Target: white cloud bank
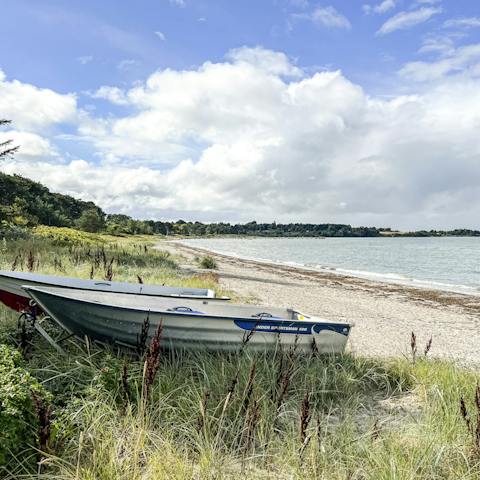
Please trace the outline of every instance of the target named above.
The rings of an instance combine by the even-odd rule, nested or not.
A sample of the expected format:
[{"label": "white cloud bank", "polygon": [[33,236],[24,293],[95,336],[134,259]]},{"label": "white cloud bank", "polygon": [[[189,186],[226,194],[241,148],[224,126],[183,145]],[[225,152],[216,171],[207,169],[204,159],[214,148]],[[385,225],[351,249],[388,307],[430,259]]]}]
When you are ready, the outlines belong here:
[{"label": "white cloud bank", "polygon": [[47,184],[53,189],[96,201],[110,211],[121,211],[142,217],[243,221],[254,219],[261,220],[324,222],[329,221],[393,226],[402,228],[476,226],[480,213],[480,142],[478,132],[480,121],[480,82],[473,76],[461,76],[451,83],[447,78],[422,94],[397,97],[389,100],[372,98],[338,71],[306,75],[283,54],[259,48],[230,51],[229,60],[219,63],[206,63],[196,69],[181,71],[167,69],[154,73],[142,84],[128,90],[103,88],[103,97],[131,109],[131,115],[102,118],[80,116],[79,134],[94,146],[102,160],[47,161],[40,155],[6,162],[2,170],[24,174]]},{"label": "white cloud bank", "polygon": [[75,119],[76,111],[76,99],[74,95],[68,94],[65,95],[59,94],[49,89],[41,89],[29,84],[22,83],[16,80],[8,81],[4,72],[0,71],[0,117],[14,120],[17,128],[36,131],[44,129],[54,124],[72,121]]}]

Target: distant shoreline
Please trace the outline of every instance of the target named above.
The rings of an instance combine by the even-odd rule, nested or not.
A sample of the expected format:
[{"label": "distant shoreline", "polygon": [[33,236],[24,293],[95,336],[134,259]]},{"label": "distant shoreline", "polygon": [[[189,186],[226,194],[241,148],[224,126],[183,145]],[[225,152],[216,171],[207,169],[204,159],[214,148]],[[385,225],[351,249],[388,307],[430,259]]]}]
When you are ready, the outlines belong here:
[{"label": "distant shoreline", "polygon": [[[200,253],[228,258],[233,258],[243,261],[278,267],[284,267],[312,273],[317,273],[342,278],[361,280],[381,284],[392,285],[404,288],[409,288],[437,292],[443,292],[447,294],[462,295],[469,297],[480,297],[480,291],[469,291],[470,287],[458,285],[458,287],[446,288],[448,285],[443,285],[435,286],[427,280],[415,279],[410,280],[398,278],[388,278],[383,274],[375,271],[355,274],[354,272],[344,271],[340,268],[332,267],[313,267],[293,262],[281,261],[277,261],[252,257],[247,257],[232,253],[226,253],[199,246],[186,245],[183,240],[191,240],[202,239],[202,237],[186,237],[186,238],[167,240],[168,242],[176,243],[185,248],[196,250]],[[230,238],[259,239],[265,239],[265,237],[253,237],[220,236],[211,238]],[[298,237],[297,240],[301,238],[311,239],[311,237]],[[285,238],[283,237],[273,237],[276,238]]]}]

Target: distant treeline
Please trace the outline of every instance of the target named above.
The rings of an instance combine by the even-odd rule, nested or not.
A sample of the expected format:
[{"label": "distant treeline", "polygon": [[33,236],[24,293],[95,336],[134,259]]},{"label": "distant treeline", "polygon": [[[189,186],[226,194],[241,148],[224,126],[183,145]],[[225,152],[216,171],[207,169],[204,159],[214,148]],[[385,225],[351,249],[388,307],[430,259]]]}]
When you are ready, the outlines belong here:
[{"label": "distant treeline", "polygon": [[393,232],[388,236],[402,236],[421,237],[444,236],[480,236],[480,230],[462,229],[455,229],[447,231],[435,230],[424,230],[409,232]]},{"label": "distant treeline", "polygon": [[183,220],[172,222],[149,220],[136,220],[124,214],[106,214],[92,202],[81,201],[69,196],[51,192],[41,184],[17,175],[7,175],[0,172],[0,231],[9,228],[25,228],[41,225],[64,227],[73,227],[90,232],[106,232],[114,235],[137,234],[149,234],[194,236],[217,235],[235,235],[277,237],[362,237],[395,236],[480,236],[480,231],[476,230],[459,229],[451,231],[439,231],[435,230],[404,233],[393,231],[389,228],[361,227],[354,227],[344,224],[322,223],[318,224],[304,223],[292,223],[286,224],[249,222],[244,224],[187,222]]},{"label": "distant treeline", "polygon": [[107,215],[107,227],[111,232],[116,231],[120,233],[150,233],[166,235],[198,236],[209,235],[239,235],[281,237],[319,237],[323,236],[334,237],[369,237],[380,236],[380,230],[372,227],[353,227],[349,225],[337,224],[310,224],[294,223],[286,224],[249,222],[244,224],[216,223],[205,224],[200,222],[188,222],[181,220],[174,222],[166,222],[149,220],[145,221],[134,220],[124,215]]}]

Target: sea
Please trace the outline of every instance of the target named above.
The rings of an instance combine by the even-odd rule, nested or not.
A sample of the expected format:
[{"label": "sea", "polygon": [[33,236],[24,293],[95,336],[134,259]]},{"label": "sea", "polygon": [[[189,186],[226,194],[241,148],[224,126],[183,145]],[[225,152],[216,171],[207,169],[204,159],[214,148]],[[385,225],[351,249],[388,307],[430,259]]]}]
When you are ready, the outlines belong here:
[{"label": "sea", "polygon": [[480,295],[480,237],[400,237],[350,238],[264,238],[227,237],[229,238],[213,238],[185,239],[180,242],[186,245],[240,258],[300,267],[380,281],[450,291],[467,294]]}]

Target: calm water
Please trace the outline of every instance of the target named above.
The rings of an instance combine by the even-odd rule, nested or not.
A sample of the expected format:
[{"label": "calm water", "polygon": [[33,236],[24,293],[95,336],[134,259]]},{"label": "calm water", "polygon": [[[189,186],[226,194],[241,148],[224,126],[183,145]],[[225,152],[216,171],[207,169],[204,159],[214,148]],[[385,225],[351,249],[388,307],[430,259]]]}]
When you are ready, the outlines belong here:
[{"label": "calm water", "polygon": [[384,281],[476,294],[480,295],[480,238],[468,237],[452,238],[435,238],[328,238],[324,239],[306,238],[289,239],[285,238],[225,238],[184,240],[182,242],[193,247],[205,248],[220,253],[246,258],[297,265],[322,270],[328,269],[340,273]]}]

